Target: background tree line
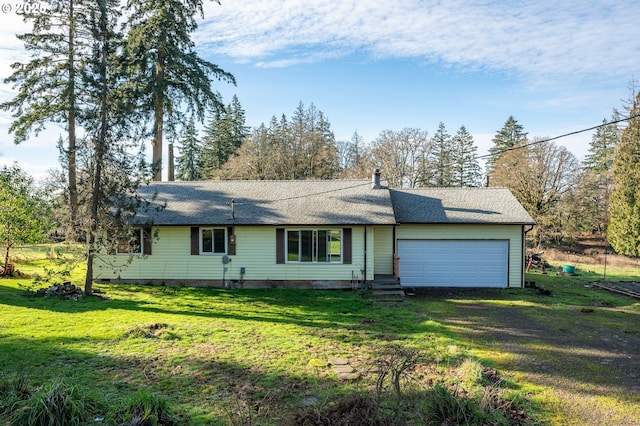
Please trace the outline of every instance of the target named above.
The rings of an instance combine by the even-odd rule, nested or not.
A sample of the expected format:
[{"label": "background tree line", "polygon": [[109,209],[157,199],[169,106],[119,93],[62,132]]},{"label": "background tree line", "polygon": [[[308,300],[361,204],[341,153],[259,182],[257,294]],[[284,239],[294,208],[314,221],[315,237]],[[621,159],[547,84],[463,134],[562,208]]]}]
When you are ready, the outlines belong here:
[{"label": "background tree line", "polygon": [[263,123],[250,131],[245,124],[244,113],[236,97],[222,113],[213,116],[200,139],[194,129],[180,142],[176,176],[182,180],[196,180],[204,178],[229,179],[290,179],[368,178],[374,166],[382,168],[391,187],[454,186],[477,186],[481,184],[482,170],[477,158],[477,148],[470,133],[462,126],[454,136],[448,134],[444,123],[440,123],[437,132],[431,138],[427,131],[415,128],[406,128],[400,131],[384,130],[373,142],[366,144],[356,130],[350,141],[336,141],[327,116],[312,104],[306,108],[301,101],[289,119],[284,113],[279,118],[274,115],[268,124]]},{"label": "background tree line", "polygon": [[[529,237],[532,245],[540,246],[575,238],[584,233],[597,234],[607,238],[619,253],[638,256],[640,252],[640,218],[635,199],[640,200],[640,191],[633,184],[640,181],[640,176],[635,175],[640,157],[638,95],[633,87],[631,100],[623,106],[623,112],[614,109],[611,118],[595,128],[586,158],[581,162],[566,148],[539,136],[530,138],[524,127],[511,115],[494,137],[488,155],[479,157],[473,138],[464,125],[452,136],[441,121],[433,135],[422,129],[383,130],[374,141],[366,143],[356,130],[350,141],[336,141],[327,117],[312,104],[306,108],[301,102],[289,118],[284,114],[251,130],[245,126],[244,114],[236,97],[223,115],[214,117],[200,141],[194,132],[182,144],[178,175],[183,181],[204,178],[227,179],[306,179],[369,178],[372,168],[381,167],[390,188],[499,186],[508,188],[538,223]],[[637,226],[637,242],[629,241],[628,235]],[[484,170],[479,164],[485,158]]]},{"label": "background tree line", "polygon": [[640,96],[632,82],[630,99],[622,105],[622,111],[614,109],[610,119],[605,119],[592,136],[587,155],[581,162],[565,148],[540,137],[529,139],[522,126],[511,116],[494,138],[487,160],[487,172],[490,177],[491,186],[503,186],[508,187],[538,223],[531,235],[533,244],[539,246],[575,238],[586,233],[606,239],[617,253],[636,257],[640,255]]}]

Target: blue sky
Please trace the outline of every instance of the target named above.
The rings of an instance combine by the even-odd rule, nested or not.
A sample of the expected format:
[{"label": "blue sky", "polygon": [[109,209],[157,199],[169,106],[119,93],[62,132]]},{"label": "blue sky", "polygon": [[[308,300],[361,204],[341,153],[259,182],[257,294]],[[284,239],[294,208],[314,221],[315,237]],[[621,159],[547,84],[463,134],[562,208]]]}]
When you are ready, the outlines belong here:
[{"label": "blue sky", "polygon": [[[356,130],[369,143],[383,131],[414,127],[433,133],[441,121],[453,135],[463,124],[473,136],[481,154],[486,153],[494,134],[512,114],[531,136],[551,137],[597,125],[630,96],[629,82],[640,77],[640,3],[613,1],[502,1],[340,0],[222,0],[222,5],[212,2],[205,3],[205,16],[193,38],[200,55],[235,75],[238,86],[216,83],[226,103],[236,93],[246,113],[248,126],[256,126],[284,113],[290,117],[298,103],[313,104],[328,117],[337,140],[349,140]],[[0,111],[0,165],[16,161],[37,177],[57,166],[56,141],[61,130],[54,128],[16,147],[7,133],[10,115]],[[0,13],[0,77],[9,75],[8,64],[25,56],[13,35],[27,29],[13,13]],[[581,159],[587,151],[593,133],[589,132],[557,140]],[[11,88],[0,84],[0,100],[12,97]]]}]

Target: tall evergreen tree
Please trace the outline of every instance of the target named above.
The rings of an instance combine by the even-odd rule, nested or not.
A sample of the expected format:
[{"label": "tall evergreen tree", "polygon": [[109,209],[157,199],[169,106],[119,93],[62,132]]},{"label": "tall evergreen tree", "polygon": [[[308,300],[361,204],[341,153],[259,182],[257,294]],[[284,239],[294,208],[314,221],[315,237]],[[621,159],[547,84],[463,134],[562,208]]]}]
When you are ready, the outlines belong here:
[{"label": "tall evergreen tree", "polygon": [[234,95],[230,103],[226,108],[226,118],[229,122],[230,132],[230,137],[229,146],[233,147],[233,153],[241,146],[244,140],[250,134],[250,128],[246,124],[246,117],[245,112],[236,94]]},{"label": "tall evergreen tree", "polygon": [[225,129],[225,123],[224,110],[216,109],[204,129],[204,134],[202,140],[202,151],[199,160],[199,166],[201,177],[209,179],[212,177],[216,170],[218,170],[224,165],[228,158],[228,151],[225,146]]},{"label": "tall evergreen tree", "polygon": [[85,0],[49,0],[46,10],[35,9],[24,15],[25,20],[31,23],[31,31],[17,36],[24,44],[25,48],[33,57],[28,63],[12,63],[13,74],[4,81],[13,84],[18,90],[17,95],[11,100],[0,105],[2,109],[14,112],[14,120],[10,127],[10,132],[14,133],[14,143],[24,142],[33,131],[36,135],[45,128],[46,123],[56,123],[66,128],[67,136],[67,146],[64,150],[65,166],[67,173],[67,191],[71,222],[75,223],[77,219],[78,200],[76,128],[79,115],[83,115],[80,106],[83,102],[79,94],[82,90],[81,76],[85,63],[78,59],[88,54],[87,25],[88,6],[94,4]]},{"label": "tall evergreen tree", "polygon": [[177,129],[186,125],[184,108],[202,122],[208,109],[224,109],[219,93],[212,89],[212,80],[217,79],[235,84],[235,78],[217,66],[199,57],[195,51],[191,35],[197,28],[196,16],[203,16],[202,0],[127,0],[127,9],[129,18],[126,25],[127,33],[127,65],[134,78],[131,86],[140,101],[139,107],[148,113],[153,126],[153,150],[154,180],[161,180],[162,164],[162,149],[165,125],[171,137],[175,137]]},{"label": "tall evergreen tree", "polygon": [[80,203],[84,210],[80,216],[84,218],[83,229],[86,236],[86,258],[85,293],[92,294],[95,267],[105,266],[95,262],[96,254],[111,252],[123,238],[132,238],[132,219],[149,203],[134,195],[139,184],[146,175],[143,147],[136,142],[140,124],[138,112],[132,107],[136,101],[126,89],[127,78],[121,67],[122,38],[116,27],[119,17],[119,0],[97,0],[89,18],[92,47],[90,56],[86,58],[87,67],[83,75],[88,94],[88,100],[93,107],[87,115],[85,129],[88,141],[85,157],[86,199]]},{"label": "tall evergreen tree", "polygon": [[621,139],[616,152],[613,168],[613,174],[615,186],[611,195],[610,210],[610,221],[607,233],[608,240],[616,252],[624,255],[636,257],[640,257],[640,92],[636,93],[634,88],[632,98],[628,108],[630,118],[627,125],[622,132]]},{"label": "tall evergreen tree", "polygon": [[481,168],[477,159],[477,148],[473,140],[473,136],[466,130],[465,126],[461,126],[457,133],[452,139],[452,149],[450,154],[451,160],[452,174],[451,182],[452,186],[467,187],[479,186],[481,179]]},{"label": "tall evergreen tree", "polygon": [[112,126],[113,94],[112,61],[115,52],[113,27],[118,17],[113,15],[109,10],[118,10],[110,0],[97,0],[97,9],[91,12],[91,27],[93,42],[93,50],[90,61],[90,68],[85,75],[92,86],[96,109],[94,120],[88,128],[92,144],[92,166],[90,172],[91,179],[90,198],[88,205],[87,244],[87,263],[84,289],[86,294],[92,294],[93,284],[93,272],[95,255],[100,241],[99,235],[104,219],[102,215],[107,197],[104,191],[104,176],[106,176],[106,164],[112,143],[117,141],[114,130],[117,126]]},{"label": "tall evergreen tree", "polygon": [[285,114],[282,114],[279,120],[274,115],[267,129],[265,142],[269,147],[268,151],[273,161],[273,172],[277,179],[290,179],[294,169],[295,159],[291,154],[292,137],[291,134],[291,125]]},{"label": "tall evergreen tree", "polygon": [[440,122],[437,130],[432,138],[431,166],[433,169],[433,177],[430,183],[432,186],[443,187],[453,186],[453,172],[452,161],[453,141],[446,129],[444,123]]},{"label": "tall evergreen tree", "polygon": [[524,132],[524,127],[515,120],[514,116],[510,116],[502,127],[497,133],[492,140],[493,146],[489,148],[489,157],[486,163],[486,171],[488,174],[492,173],[499,158],[504,153],[527,138],[527,132]]},{"label": "tall evergreen tree", "polygon": [[221,110],[215,110],[213,115],[204,130],[202,154],[200,161],[200,174],[206,178],[211,178],[228,160],[238,149],[249,133],[249,130],[245,123],[245,113],[238,99],[235,94],[230,104]]},{"label": "tall evergreen tree", "polygon": [[[584,167],[598,173],[611,170],[613,166],[615,151],[621,136],[621,132],[616,123],[609,124],[609,122],[604,118],[602,126],[598,127],[592,138],[588,152],[583,162]],[[619,120],[619,113],[614,111],[611,121],[615,122]]]},{"label": "tall evergreen tree", "polygon": [[187,181],[193,181],[202,179],[200,164],[200,159],[202,152],[202,147],[197,135],[197,131],[193,120],[190,120],[185,130],[185,134],[180,143],[179,149],[180,153],[176,160],[177,171],[176,176],[178,180]]},{"label": "tall evergreen tree", "polygon": [[[614,183],[612,170],[615,156],[615,151],[620,141],[621,131],[616,123],[611,123],[605,119],[601,127],[597,129],[592,138],[588,152],[583,162],[583,171],[578,184],[573,192],[570,207],[572,212],[569,225],[576,232],[586,231],[593,232],[601,232],[606,231],[609,221],[609,210],[610,198]],[[618,112],[614,111],[611,122],[619,120]]]}]

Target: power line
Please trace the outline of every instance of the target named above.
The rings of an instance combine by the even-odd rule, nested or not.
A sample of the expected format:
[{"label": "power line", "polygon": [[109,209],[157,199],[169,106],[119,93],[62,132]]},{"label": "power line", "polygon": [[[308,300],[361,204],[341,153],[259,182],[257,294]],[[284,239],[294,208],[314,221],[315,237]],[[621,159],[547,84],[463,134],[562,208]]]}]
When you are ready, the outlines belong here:
[{"label": "power line", "polygon": [[[356,188],[371,185],[371,181],[367,181],[363,182],[359,180],[357,184],[352,185],[343,187],[335,188],[328,190],[294,196],[274,199],[264,201],[268,203],[273,203],[298,199],[308,198],[314,196],[327,194]],[[240,205],[247,204],[243,202],[239,202],[234,198],[227,201],[227,205],[230,205],[233,211],[236,205]],[[307,183],[312,182],[336,182],[333,180],[297,180],[294,182],[303,182]],[[292,182],[285,180],[272,180],[269,182]]]},{"label": "power line", "polygon": [[640,118],[640,114],[635,115],[605,123],[595,126],[571,132],[557,136],[540,140],[535,141],[525,144],[516,146],[499,151],[493,154],[487,154],[480,156],[476,156],[475,159],[478,159],[492,157],[495,155],[500,155],[507,152],[525,148],[539,144],[548,142],[560,139],[566,137],[590,131],[603,127],[614,124],[631,120],[636,118]]},{"label": "power line", "polygon": [[[314,193],[301,195],[271,200],[268,201],[269,203],[285,201],[310,197],[335,192],[371,185],[370,181],[366,182],[351,186],[336,188],[329,190],[322,191]],[[314,181],[305,181],[307,182],[312,182]]]}]

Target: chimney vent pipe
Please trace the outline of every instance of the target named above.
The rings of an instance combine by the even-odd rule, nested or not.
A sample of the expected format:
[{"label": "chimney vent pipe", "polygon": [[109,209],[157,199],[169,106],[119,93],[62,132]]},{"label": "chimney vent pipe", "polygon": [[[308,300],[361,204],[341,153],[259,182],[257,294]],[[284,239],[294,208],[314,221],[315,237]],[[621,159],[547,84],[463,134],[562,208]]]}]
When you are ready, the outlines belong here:
[{"label": "chimney vent pipe", "polygon": [[381,174],[380,169],[376,168],[373,172],[372,179],[372,189],[380,189],[381,187]]}]

